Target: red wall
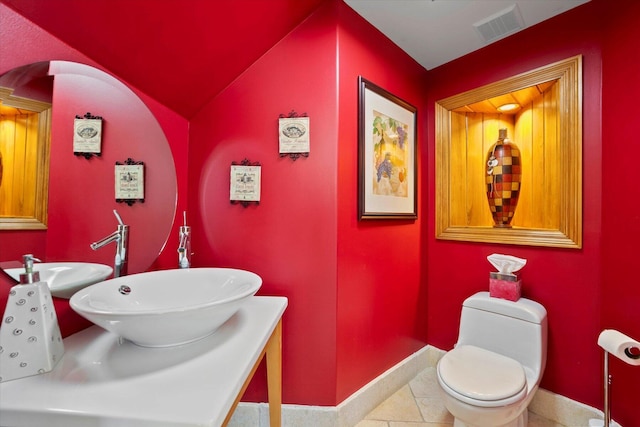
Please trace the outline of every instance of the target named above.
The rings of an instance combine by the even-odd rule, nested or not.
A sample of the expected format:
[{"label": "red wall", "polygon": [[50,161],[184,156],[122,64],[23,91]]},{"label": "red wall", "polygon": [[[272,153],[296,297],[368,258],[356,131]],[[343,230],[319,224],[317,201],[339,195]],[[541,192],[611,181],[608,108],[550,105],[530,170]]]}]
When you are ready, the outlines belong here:
[{"label": "red wall", "polygon": [[[173,222],[176,200],[176,180],[170,148],[160,127],[150,111],[134,94],[117,80],[93,68],[75,63],[54,61],[50,72],[55,75],[53,97],[49,189],[50,194],[46,257],[48,261],[80,260],[113,265],[115,249],[113,244],[97,251],[90,250],[89,244],[113,233],[118,223],[113,213],[115,209],[129,227],[129,246],[128,269],[130,273],[145,271],[154,262],[164,245]],[[114,202],[114,162],[123,162],[128,158],[145,162],[145,201],[131,206]],[[102,153],[99,158],[87,159],[73,155],[73,117],[88,112],[103,117]]]},{"label": "red wall", "polygon": [[[596,4],[588,4],[429,72],[429,103],[489,83],[576,55],[583,55],[583,249],[570,250],[439,241],[434,238],[434,217],[430,216],[425,242],[427,255],[424,259],[424,270],[427,278],[428,322],[429,343],[447,350],[455,343],[461,304],[464,298],[488,287],[488,273],[492,268],[485,257],[492,253],[506,253],[527,259],[528,263],[523,272],[523,296],[539,301],[547,308],[549,323],[549,341],[547,366],[541,387],[592,405],[600,403],[600,354],[596,342],[600,327],[600,296],[601,160],[600,99],[601,77],[601,54],[598,15],[592,11]],[[435,167],[433,156],[425,158],[430,172],[428,206],[430,212],[435,212]],[[429,154],[434,152],[434,113],[431,109],[428,133]]]},{"label": "red wall", "polygon": [[[449,350],[455,342],[461,303],[466,296],[487,288],[487,274],[491,268],[485,257],[494,252],[511,254],[529,260],[523,272],[525,296],[541,302],[549,312],[549,349],[546,372],[541,387],[602,409],[602,349],[597,346],[598,335],[604,327],[616,327],[631,335],[640,336],[639,309],[640,291],[628,281],[634,273],[634,234],[637,230],[637,203],[629,193],[636,179],[633,155],[638,149],[632,138],[637,128],[633,120],[621,120],[633,108],[640,92],[636,83],[640,62],[631,52],[636,51],[639,33],[636,20],[639,10],[637,2],[627,1],[616,5],[616,11],[605,15],[604,1],[594,1],[429,72],[429,106],[440,99],[575,55],[583,55],[583,249],[569,250],[438,241],[434,237],[434,217],[430,216],[424,239],[423,271],[427,281],[428,321],[428,343]],[[638,370],[612,362],[620,377],[614,387],[613,416],[624,425],[634,425],[637,399]],[[434,112],[429,108],[428,151],[423,153],[429,172],[426,208],[433,213],[435,208],[434,126]],[[625,199],[625,208],[609,211],[606,207],[621,199]],[[602,29],[601,21],[610,23]]]},{"label": "red wall", "polygon": [[[358,157],[358,97],[357,82],[359,74],[418,108],[417,131],[418,154],[427,149],[425,136],[427,111],[424,95],[426,91],[426,71],[348,7],[338,7],[338,53],[339,71],[338,94],[339,98],[338,113],[339,120],[337,178],[338,199],[337,306],[337,354],[338,402],[342,401],[373,378],[425,345],[427,337],[421,333],[421,325],[425,323],[424,309],[418,302],[419,292],[424,283],[420,278],[421,241],[422,227],[430,213],[420,208],[417,221],[397,220],[377,220],[357,221]],[[422,161],[417,172],[420,183],[417,187],[418,201],[424,186]]]},{"label": "red wall", "polygon": [[[283,398],[286,403],[335,405],[336,333],[336,177],[337,145],[335,25],[332,12],[326,9],[309,19],[248,69],[231,85],[211,102],[191,121],[190,182],[189,209],[197,214],[194,224],[194,266],[230,266],[256,271],[264,280],[260,295],[283,295],[289,297],[289,306],[284,316]],[[308,114],[310,118],[311,151],[309,157],[295,161],[278,156],[278,115],[292,110]],[[232,161],[240,161],[245,158],[262,163],[261,203],[246,208],[229,203],[229,169]],[[247,398],[265,399],[259,392],[262,387],[250,387]]]},{"label": "red wall", "polygon": [[[425,344],[415,334],[416,308],[415,300],[419,285],[419,221],[384,221],[366,224],[357,222],[357,76],[361,74],[418,105],[422,88],[416,78],[426,72],[340,2],[336,2],[323,7],[273,48],[208,105],[191,121],[190,184],[189,208],[199,216],[194,223],[194,265],[206,266],[233,266],[254,271],[264,278],[261,295],[284,295],[290,299],[284,322],[284,402],[298,404],[335,405],[379,374]],[[293,110],[310,115],[311,152],[309,158],[293,160],[278,157],[277,115]],[[261,203],[247,208],[229,204],[229,165],[245,158],[262,163]],[[252,399],[265,399],[255,384],[246,397]],[[374,53],[368,42],[377,45]]]},{"label": "red wall", "polygon": [[[638,120],[633,116],[640,94],[640,85],[637,80],[640,75],[640,58],[638,54],[640,3],[634,0],[617,1],[615,9],[603,14],[606,23],[603,41],[602,144],[602,216],[603,220],[602,249],[602,275],[601,282],[602,328],[612,328],[617,329],[640,341],[640,286],[635,278],[638,255],[637,243],[640,238],[640,192],[636,183],[638,179],[637,157],[640,153],[638,142]],[[624,426],[638,425],[638,385],[640,381],[640,367],[632,367],[615,358],[611,358],[610,365],[612,402],[611,406],[612,416]],[[618,205],[624,199],[624,209],[611,208]]]}]

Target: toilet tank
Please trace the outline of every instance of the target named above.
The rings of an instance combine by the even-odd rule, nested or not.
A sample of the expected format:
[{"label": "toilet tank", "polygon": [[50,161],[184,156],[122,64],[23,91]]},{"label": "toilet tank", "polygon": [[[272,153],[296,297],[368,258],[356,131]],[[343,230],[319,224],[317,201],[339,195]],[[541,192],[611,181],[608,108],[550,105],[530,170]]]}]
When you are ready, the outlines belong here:
[{"label": "toilet tank", "polygon": [[497,298],[490,297],[488,292],[480,292],[464,300],[462,311],[457,345],[465,344],[477,346],[514,359],[537,373],[542,374],[546,365],[547,345],[547,313],[545,308],[540,304],[534,301],[522,298],[515,302]]}]

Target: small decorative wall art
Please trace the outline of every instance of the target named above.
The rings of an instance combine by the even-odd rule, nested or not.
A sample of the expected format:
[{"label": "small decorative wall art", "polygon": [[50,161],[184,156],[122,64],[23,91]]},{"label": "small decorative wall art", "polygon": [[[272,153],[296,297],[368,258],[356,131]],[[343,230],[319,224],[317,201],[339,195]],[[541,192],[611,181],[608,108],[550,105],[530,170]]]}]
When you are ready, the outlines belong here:
[{"label": "small decorative wall art", "polygon": [[140,161],[134,161],[129,157],[124,163],[116,162],[115,171],[115,198],[117,203],[125,203],[130,206],[137,201],[144,203],[144,162]]},{"label": "small decorative wall art", "polygon": [[360,76],[358,81],[359,87],[359,129],[359,219],[417,219],[417,206],[416,189],[417,185],[416,126],[417,109],[413,106]]},{"label": "small decorative wall art", "polygon": [[83,116],[75,115],[74,128],[73,151],[75,156],[82,156],[88,159],[94,156],[101,156],[102,117],[98,116],[93,116],[89,111]]},{"label": "small decorative wall art", "polygon": [[261,180],[261,166],[259,162],[251,162],[246,158],[240,162],[232,162],[230,177],[230,201],[233,205],[239,203],[246,207],[251,203],[259,204],[260,200]]},{"label": "small decorative wall art", "polygon": [[308,157],[310,150],[310,137],[309,118],[306,113],[299,114],[292,110],[288,115],[280,114],[279,119],[279,149],[280,157],[288,156],[295,161],[301,156]]}]

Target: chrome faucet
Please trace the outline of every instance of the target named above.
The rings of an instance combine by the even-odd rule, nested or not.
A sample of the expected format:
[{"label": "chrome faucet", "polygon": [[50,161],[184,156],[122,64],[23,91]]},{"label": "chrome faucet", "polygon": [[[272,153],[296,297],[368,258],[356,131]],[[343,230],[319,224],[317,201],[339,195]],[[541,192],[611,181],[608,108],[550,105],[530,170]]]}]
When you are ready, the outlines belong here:
[{"label": "chrome faucet", "polygon": [[186,211],[183,214],[184,221],[184,225],[180,227],[179,232],[179,244],[177,252],[178,252],[178,268],[189,268],[191,265],[191,258],[192,254],[191,249],[191,227],[186,225],[187,224],[186,217]]},{"label": "chrome faucet", "polygon": [[129,226],[124,224],[116,210],[113,211],[119,224],[116,231],[96,242],[91,243],[90,247],[94,250],[100,249],[110,243],[115,242],[116,244],[116,252],[114,262],[114,272],[113,277],[116,278],[127,274],[128,240],[128,236]]}]

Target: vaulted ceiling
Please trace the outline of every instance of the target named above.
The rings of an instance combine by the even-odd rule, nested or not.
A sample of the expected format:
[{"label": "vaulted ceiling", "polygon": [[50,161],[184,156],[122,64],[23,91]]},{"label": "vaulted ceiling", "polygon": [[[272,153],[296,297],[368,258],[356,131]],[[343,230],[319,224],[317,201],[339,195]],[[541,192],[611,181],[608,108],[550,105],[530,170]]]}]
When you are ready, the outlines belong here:
[{"label": "vaulted ceiling", "polygon": [[513,10],[521,28],[511,29],[498,37],[505,36],[584,3],[589,0],[90,0],[0,0],[3,3],[129,83],[186,118],[191,118],[202,106],[226,87],[253,63],[324,3],[343,1],[379,29],[427,69],[435,67],[480,48],[493,41],[482,41],[472,25],[497,16],[505,10]]},{"label": "vaulted ceiling", "polygon": [[189,119],[210,99],[226,87],[246,69],[307,17],[321,4],[327,0],[55,0],[0,0],[45,30],[89,57],[129,83]]}]

